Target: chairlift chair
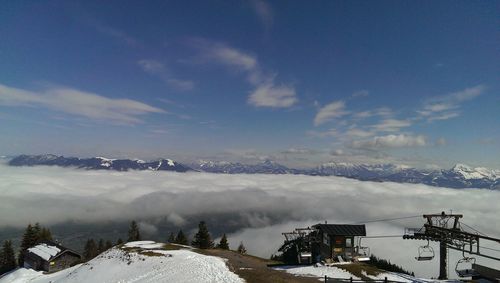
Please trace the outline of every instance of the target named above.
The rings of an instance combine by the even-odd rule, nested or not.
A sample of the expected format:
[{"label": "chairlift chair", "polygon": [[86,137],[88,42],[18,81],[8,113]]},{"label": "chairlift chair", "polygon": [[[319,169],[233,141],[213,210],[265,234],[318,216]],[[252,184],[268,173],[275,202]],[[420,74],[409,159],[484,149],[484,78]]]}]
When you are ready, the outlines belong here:
[{"label": "chairlift chair", "polygon": [[355,260],[359,261],[357,262],[366,261],[370,261],[370,257],[371,253],[370,252],[370,248],[367,246],[362,246],[361,242],[363,238],[361,237],[358,238],[358,243],[356,247],[356,253]]},{"label": "chairlift chair", "polygon": [[428,261],[433,259],[435,255],[433,248],[429,245],[429,241],[428,240],[427,245],[421,246],[418,249],[418,256],[414,258],[418,261]]},{"label": "chairlift chair", "polygon": [[357,261],[369,261],[370,259],[370,248],[365,246],[358,246],[357,249],[357,258],[356,256]]},{"label": "chairlift chair", "polygon": [[475,264],[476,260],[474,257],[465,257],[465,256],[457,262],[455,269],[456,272],[459,277],[470,277],[474,276],[477,272],[471,267]]}]

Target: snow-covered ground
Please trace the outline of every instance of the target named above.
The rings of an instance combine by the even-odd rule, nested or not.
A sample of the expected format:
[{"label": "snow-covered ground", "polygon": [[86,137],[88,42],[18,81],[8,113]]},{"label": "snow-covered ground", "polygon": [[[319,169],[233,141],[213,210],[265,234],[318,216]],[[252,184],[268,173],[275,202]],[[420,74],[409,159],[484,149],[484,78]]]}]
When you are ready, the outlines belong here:
[{"label": "snow-covered ground", "polygon": [[[299,276],[317,277],[319,281],[323,281],[325,276],[337,279],[348,279],[359,280],[362,279],[341,268],[336,266],[312,265],[307,266],[284,266],[274,269],[283,270],[289,273]],[[365,271],[361,271],[364,276],[374,280],[384,280],[386,277],[389,281],[407,283],[426,283],[439,282],[454,283],[461,282],[458,280],[437,280],[417,278],[405,274],[390,272],[383,272],[376,275],[368,275]]]},{"label": "snow-covered ground", "polygon": [[275,269],[279,270],[283,270],[291,274],[304,276],[317,277],[323,279],[325,275],[329,277],[341,279],[348,279],[352,277],[354,279],[361,279],[355,276],[347,271],[337,267],[333,266],[319,266],[311,265],[309,266],[283,266]]},{"label": "snow-covered ground", "polygon": [[56,273],[46,274],[29,269],[21,268],[1,278],[0,283],[57,283],[66,282],[85,283],[89,282],[96,283],[104,282],[109,283],[115,282],[126,283],[139,282],[144,283],[167,282],[208,282],[237,283],[245,281],[228,269],[224,260],[218,257],[202,255],[187,249],[173,250],[162,249],[162,244],[148,241],[126,243],[122,248],[112,248],[90,261]]}]

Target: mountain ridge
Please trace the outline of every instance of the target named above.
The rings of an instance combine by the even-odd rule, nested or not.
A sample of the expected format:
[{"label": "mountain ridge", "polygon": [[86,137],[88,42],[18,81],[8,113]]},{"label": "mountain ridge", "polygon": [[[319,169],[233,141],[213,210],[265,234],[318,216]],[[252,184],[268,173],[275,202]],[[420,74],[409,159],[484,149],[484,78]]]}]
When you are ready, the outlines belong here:
[{"label": "mountain ridge", "polygon": [[7,162],[11,166],[30,166],[43,165],[67,167],[73,167],[90,170],[113,170],[117,171],[140,170],[185,172],[192,171],[198,171],[210,173],[237,174],[298,174],[314,176],[335,176],[351,178],[363,181],[371,181],[422,184],[433,186],[461,189],[466,188],[476,188],[500,190],[500,171],[479,167],[474,168],[460,163],[450,169],[428,170],[392,164],[355,164],[343,162],[329,162],[310,169],[296,169],[268,160],[255,164],[247,164],[236,162],[205,160],[199,160],[188,165],[164,158],[153,161],[146,161],[138,159],[113,159],[102,157],[82,158],[61,156],[50,154],[43,155],[20,155]]},{"label": "mountain ridge", "polygon": [[140,170],[163,171],[169,171],[182,172],[193,171],[193,169],[183,164],[176,162],[171,159],[166,159],[162,158],[154,161],[146,161],[138,159],[112,159],[101,157],[84,158],[59,156],[51,154],[47,154],[45,155],[20,155],[11,159],[7,164],[11,166],[31,166],[42,165],[68,167],[73,167],[91,170],[113,170],[117,171]]}]

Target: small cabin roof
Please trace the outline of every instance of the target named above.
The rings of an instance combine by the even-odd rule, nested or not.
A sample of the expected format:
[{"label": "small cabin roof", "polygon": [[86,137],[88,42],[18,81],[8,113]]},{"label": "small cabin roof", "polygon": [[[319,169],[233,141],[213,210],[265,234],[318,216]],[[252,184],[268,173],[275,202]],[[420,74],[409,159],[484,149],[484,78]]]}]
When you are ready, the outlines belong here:
[{"label": "small cabin roof", "polygon": [[37,256],[46,261],[49,261],[54,259],[58,257],[64,253],[69,252],[81,257],[78,253],[71,250],[61,245],[51,241],[43,241],[41,242],[35,246],[28,249],[27,251]]},{"label": "small cabin roof", "polygon": [[57,247],[43,243],[28,249],[28,252],[32,253],[45,260],[48,261],[62,251]]},{"label": "small cabin roof", "polygon": [[320,231],[329,235],[342,236],[366,236],[366,228],[364,224],[360,225],[348,224],[317,224],[312,226],[314,228],[319,230]]}]

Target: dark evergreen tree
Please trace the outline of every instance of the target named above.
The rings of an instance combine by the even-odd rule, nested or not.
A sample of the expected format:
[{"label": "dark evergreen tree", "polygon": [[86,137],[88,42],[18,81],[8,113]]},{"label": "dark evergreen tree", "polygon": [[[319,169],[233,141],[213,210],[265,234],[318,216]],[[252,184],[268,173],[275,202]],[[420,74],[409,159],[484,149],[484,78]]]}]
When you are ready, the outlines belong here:
[{"label": "dark evergreen tree", "polygon": [[39,233],[38,234],[38,242],[43,241],[52,241],[53,239],[51,232],[48,228],[42,227]]},{"label": "dark evergreen tree", "polygon": [[98,248],[94,239],[88,239],[85,245],[84,250],[84,257],[86,261],[90,260],[98,255]]},{"label": "dark evergreen tree", "polygon": [[244,247],[243,242],[240,242],[240,244],[237,249],[238,253],[242,254],[246,254],[247,252],[245,246]]},{"label": "dark evergreen tree", "polygon": [[109,240],[107,240],[105,244],[105,250],[108,250],[113,247],[113,245],[111,241]]},{"label": "dark evergreen tree", "polygon": [[132,221],[130,225],[128,233],[128,237],[127,241],[129,242],[132,241],[140,241],[141,239],[139,228],[136,222],[134,221]]},{"label": "dark evergreen tree", "polygon": [[32,247],[37,243],[38,239],[36,228],[30,224],[29,224],[25,230],[25,231],[22,238],[18,259],[18,265],[22,267],[24,263],[24,254],[28,248]]},{"label": "dark evergreen tree", "polygon": [[101,238],[98,242],[98,248],[97,246],[98,254],[99,254],[105,251],[104,240]]},{"label": "dark evergreen tree", "polygon": [[119,238],[116,243],[116,245],[122,245],[123,244],[123,240],[120,238]]},{"label": "dark evergreen tree", "polygon": [[185,235],[182,230],[179,230],[179,231],[176,238],[174,242],[177,244],[183,245],[187,245],[189,244],[189,240],[188,239]]},{"label": "dark evergreen tree", "polygon": [[217,246],[218,250],[219,249],[229,250],[229,245],[227,239],[226,234],[224,233],[220,241]]},{"label": "dark evergreen tree", "polygon": [[394,264],[387,260],[379,258],[372,254],[370,257],[370,264],[378,268],[389,271],[394,272],[402,273],[414,276],[414,273],[404,269],[401,266]]},{"label": "dark evergreen tree", "polygon": [[175,236],[173,232],[171,232],[167,240],[169,243],[176,243],[176,241]]},{"label": "dark evergreen tree", "polygon": [[204,221],[199,222],[199,229],[197,233],[196,233],[192,242],[192,246],[202,249],[206,249],[213,248],[214,244],[211,238],[210,234],[206,225]]},{"label": "dark evergreen tree", "polygon": [[12,243],[10,240],[5,240],[2,248],[0,251],[0,275],[7,272],[14,270],[17,266],[14,249],[13,250]]},{"label": "dark evergreen tree", "polygon": [[34,244],[36,244],[40,241],[40,237],[42,230],[42,228],[38,222],[33,226],[33,232],[35,235],[35,236]]}]

